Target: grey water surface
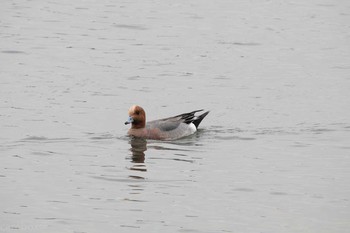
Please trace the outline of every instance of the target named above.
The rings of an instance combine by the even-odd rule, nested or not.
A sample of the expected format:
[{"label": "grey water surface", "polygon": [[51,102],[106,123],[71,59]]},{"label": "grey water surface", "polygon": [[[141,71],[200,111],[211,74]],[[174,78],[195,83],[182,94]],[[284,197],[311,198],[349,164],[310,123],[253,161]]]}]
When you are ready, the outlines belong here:
[{"label": "grey water surface", "polygon": [[[325,0],[297,1],[214,1],[202,0],[186,1],[126,0],[44,1],[4,0],[0,8],[0,232],[42,233],[53,232],[97,233],[102,232],[258,232],[275,233],[288,232],[347,233],[350,226],[350,2]],[[127,118],[127,109],[134,104],[140,104],[146,111],[148,121],[202,108],[210,111],[195,135],[175,141],[158,141],[133,139],[126,136],[128,127],[123,124]]]}]

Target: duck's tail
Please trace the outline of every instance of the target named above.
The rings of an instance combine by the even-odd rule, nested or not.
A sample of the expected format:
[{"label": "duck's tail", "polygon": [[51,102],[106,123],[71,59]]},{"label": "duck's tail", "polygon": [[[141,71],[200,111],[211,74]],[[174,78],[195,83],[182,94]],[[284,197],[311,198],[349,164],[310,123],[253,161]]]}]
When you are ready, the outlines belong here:
[{"label": "duck's tail", "polygon": [[197,129],[198,127],[201,122],[209,112],[208,110],[207,112],[205,112],[202,114],[194,118],[195,119],[191,122],[196,126]]}]

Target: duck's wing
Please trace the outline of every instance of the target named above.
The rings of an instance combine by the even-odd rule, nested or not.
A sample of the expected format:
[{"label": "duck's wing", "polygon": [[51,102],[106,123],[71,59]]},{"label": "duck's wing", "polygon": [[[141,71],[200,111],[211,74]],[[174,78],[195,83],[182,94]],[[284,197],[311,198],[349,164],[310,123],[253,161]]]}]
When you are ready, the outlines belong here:
[{"label": "duck's wing", "polygon": [[187,113],[185,113],[172,117],[157,120],[153,121],[147,122],[147,128],[157,128],[162,131],[171,131],[177,129],[180,125],[181,123],[189,125],[191,123],[193,123],[196,127],[197,128],[199,124],[202,120],[209,112],[209,111],[204,113],[199,116],[195,116],[195,113],[203,111],[204,110],[197,110]]},{"label": "duck's wing", "polygon": [[181,118],[173,117],[172,118],[168,118],[156,120],[148,122],[147,121],[146,127],[149,128],[153,129],[155,128],[160,130],[161,131],[170,131],[175,129],[179,127],[179,126],[183,121],[182,122]]}]

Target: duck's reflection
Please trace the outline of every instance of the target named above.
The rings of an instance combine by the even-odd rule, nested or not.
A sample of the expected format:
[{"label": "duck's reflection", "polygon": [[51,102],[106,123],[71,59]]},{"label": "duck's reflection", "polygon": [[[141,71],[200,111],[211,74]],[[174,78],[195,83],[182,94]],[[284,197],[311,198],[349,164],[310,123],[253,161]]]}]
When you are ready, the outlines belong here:
[{"label": "duck's reflection", "polygon": [[130,151],[132,152],[131,159],[131,160],[133,164],[130,168],[130,170],[145,171],[147,171],[146,167],[144,163],[145,159],[145,153],[144,153],[147,149],[147,142],[145,139],[132,137],[129,142],[131,146]]}]

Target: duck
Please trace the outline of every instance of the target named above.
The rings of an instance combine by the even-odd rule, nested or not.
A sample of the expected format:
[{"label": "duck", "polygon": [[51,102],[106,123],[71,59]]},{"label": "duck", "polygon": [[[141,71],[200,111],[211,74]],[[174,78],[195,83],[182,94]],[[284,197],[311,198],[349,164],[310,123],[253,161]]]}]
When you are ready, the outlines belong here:
[{"label": "duck", "polygon": [[188,136],[194,134],[197,130],[199,125],[204,118],[208,115],[209,111],[207,111],[197,116],[194,114],[205,111],[203,109],[197,110],[190,112],[181,114],[171,117],[146,122],[146,115],[145,110],[141,107],[137,105],[132,105],[128,111],[129,116],[124,125],[131,124],[131,127],[128,131],[128,135],[138,138],[150,139],[159,140],[174,140]]}]

